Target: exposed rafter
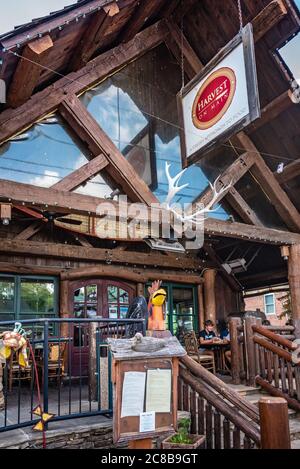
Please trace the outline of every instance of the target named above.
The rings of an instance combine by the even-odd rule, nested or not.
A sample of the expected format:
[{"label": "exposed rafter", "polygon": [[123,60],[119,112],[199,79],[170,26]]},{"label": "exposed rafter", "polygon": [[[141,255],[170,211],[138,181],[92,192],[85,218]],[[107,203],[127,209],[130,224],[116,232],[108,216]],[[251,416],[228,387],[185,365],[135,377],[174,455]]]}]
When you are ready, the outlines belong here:
[{"label": "exposed rafter", "polygon": [[124,43],[128,42],[142,29],[144,25],[147,21],[154,13],[158,13],[161,8],[165,3],[165,0],[143,0],[135,7],[133,11],[133,15],[130,19],[125,25],[118,38],[118,41]]},{"label": "exposed rafter", "polygon": [[[218,178],[217,189],[225,186],[231,183],[233,187],[254,164],[254,156],[250,153],[246,152],[235,160]],[[213,193],[210,187],[194,201],[196,203],[202,203],[206,205],[211,201]],[[225,192],[223,198],[226,194]]]},{"label": "exposed rafter", "polygon": [[117,251],[113,249],[109,249],[79,246],[63,244],[27,241],[3,240],[0,244],[0,252],[13,254],[24,255],[28,256],[28,252],[32,256],[50,257],[59,258],[66,258],[84,261],[106,262],[118,264],[143,265],[154,266],[168,268],[196,270],[200,271],[203,267],[201,260],[191,256],[175,254],[177,255],[164,256],[158,253],[150,252],[151,253],[124,251]]},{"label": "exposed rafter", "polygon": [[236,291],[240,291],[241,290],[241,286],[240,285],[232,275],[229,275],[222,265],[222,261],[216,253],[213,248],[209,243],[205,243],[203,247],[203,249],[208,255],[211,260],[219,269],[221,275],[226,282],[232,289]]},{"label": "exposed rafter", "polygon": [[249,136],[246,135],[245,132],[241,132],[234,137],[234,141],[237,141],[246,150],[244,151],[252,152],[255,158],[255,163],[251,169],[251,172],[269,197],[272,204],[282,219],[291,230],[296,232],[300,232],[300,214],[278,182]]},{"label": "exposed rafter", "polygon": [[170,51],[174,56],[179,63],[181,63],[181,55],[183,52],[184,60],[184,69],[188,76],[192,77],[200,71],[203,67],[201,62],[197,55],[191,47],[186,38],[179,28],[175,22],[171,20],[167,20],[166,23],[170,33],[166,39],[166,44]]},{"label": "exposed rafter", "polygon": [[284,18],[287,14],[287,9],[284,0],[273,0],[252,20],[254,36],[255,41],[259,40],[270,30]]},{"label": "exposed rafter", "polygon": [[278,117],[282,113],[287,110],[291,108],[295,103],[291,90],[287,90],[269,103],[261,110],[261,117],[248,126],[246,130],[246,134],[251,134],[270,122]]},{"label": "exposed rafter", "polygon": [[138,175],[131,165],[124,157],[104,131],[100,127],[96,121],[87,110],[76,96],[70,96],[63,101],[59,109],[61,114],[68,123],[76,132],[79,137],[88,147],[91,152],[96,156],[100,153],[104,154],[109,164],[105,169],[110,176],[124,191],[127,196],[134,202],[143,202],[148,205],[159,202],[146,184]]},{"label": "exposed rafter", "polygon": [[[100,204],[109,202],[107,200],[95,197],[74,193],[39,187],[26,184],[3,180],[0,180],[0,200],[9,201],[17,205],[25,204],[28,208],[36,208],[41,210],[54,211],[58,213],[77,213],[89,216],[97,216],[97,208]],[[234,238],[268,244],[296,244],[300,243],[300,234],[272,229],[240,223],[218,220],[210,218],[204,222],[204,231],[206,235]],[[109,203],[115,207],[117,217],[119,216],[118,211],[118,204],[110,199]],[[150,219],[150,209],[148,209],[148,219]],[[170,256],[165,256],[166,260]]]},{"label": "exposed rafter", "polygon": [[276,171],[274,174],[279,184],[283,184],[291,180],[300,175],[300,159],[298,159],[294,161],[283,167],[283,172],[278,174]]},{"label": "exposed rafter", "polygon": [[42,229],[46,226],[45,225],[46,221],[43,221],[39,220],[32,223],[13,238],[17,240],[23,241],[28,240]]},{"label": "exposed rafter", "polygon": [[98,174],[109,164],[106,158],[103,154],[100,154],[87,163],[71,173],[52,186],[53,189],[64,191],[70,191],[74,190],[90,179]]},{"label": "exposed rafter", "polygon": [[14,74],[9,90],[7,100],[8,105],[14,108],[18,107],[29,99],[38,82],[42,69],[39,65],[43,65],[45,62],[49,53],[53,46],[52,38],[48,35],[47,35],[43,37],[33,41],[25,46],[23,50],[22,57],[19,61]]},{"label": "exposed rafter", "polygon": [[81,37],[74,57],[69,68],[71,70],[77,70],[85,65],[92,57],[100,45],[107,30],[115,19],[115,17],[120,11],[117,2],[112,2],[104,7],[96,13],[93,14],[91,19]]},{"label": "exposed rafter", "polygon": [[234,187],[229,189],[226,195],[226,200],[229,204],[241,218],[245,223],[251,224],[259,226],[263,226],[262,222],[259,219],[256,214],[251,208],[248,204]]},{"label": "exposed rafter", "polygon": [[136,35],[131,41],[126,44],[121,44],[110,50],[100,55],[91,61],[84,67],[76,72],[70,73],[42,91],[35,94],[25,103],[17,109],[8,109],[0,114],[0,144],[8,139],[12,136],[33,124],[40,118],[57,109],[59,105],[65,98],[68,93],[80,93],[86,89],[104,78],[120,69],[120,68],[141,56],[164,41],[168,33],[166,26],[163,22],[158,22]]}]

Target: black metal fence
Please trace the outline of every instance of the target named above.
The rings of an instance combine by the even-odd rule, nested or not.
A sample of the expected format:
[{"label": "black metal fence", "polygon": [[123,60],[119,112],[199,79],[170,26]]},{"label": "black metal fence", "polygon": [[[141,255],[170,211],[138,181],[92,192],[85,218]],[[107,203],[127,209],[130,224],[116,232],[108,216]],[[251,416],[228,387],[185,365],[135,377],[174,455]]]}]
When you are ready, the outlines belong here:
[{"label": "black metal fence", "polygon": [[[12,351],[10,357],[0,363],[0,432],[34,425],[41,419],[33,411],[39,404],[43,411],[54,415],[47,425],[54,421],[99,415],[112,415],[111,357],[107,344],[107,338],[133,337],[136,332],[145,333],[145,321],[140,319],[114,319],[94,318],[90,319],[62,318],[53,319],[33,319],[22,321],[22,327],[27,333],[28,366],[22,368],[18,362],[18,352]],[[0,321],[0,332],[13,330],[15,321]]]}]

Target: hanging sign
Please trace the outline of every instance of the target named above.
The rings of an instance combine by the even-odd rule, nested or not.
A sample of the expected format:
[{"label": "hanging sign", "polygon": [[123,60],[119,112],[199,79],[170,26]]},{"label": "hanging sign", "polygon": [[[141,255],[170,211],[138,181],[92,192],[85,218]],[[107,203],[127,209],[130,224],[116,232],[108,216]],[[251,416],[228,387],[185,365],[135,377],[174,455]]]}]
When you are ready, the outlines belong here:
[{"label": "hanging sign", "polygon": [[178,95],[178,106],[180,119],[183,168],[197,161],[206,153],[214,147],[225,141],[260,116],[260,110],[257,81],[252,25],[248,23],[239,34],[216,55],[208,64]]}]

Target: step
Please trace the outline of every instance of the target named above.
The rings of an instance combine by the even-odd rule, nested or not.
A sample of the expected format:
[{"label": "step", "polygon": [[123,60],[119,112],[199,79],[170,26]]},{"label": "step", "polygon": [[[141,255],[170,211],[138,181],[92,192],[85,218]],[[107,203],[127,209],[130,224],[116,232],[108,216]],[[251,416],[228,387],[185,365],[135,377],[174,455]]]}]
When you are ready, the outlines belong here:
[{"label": "step", "polygon": [[300,439],[296,439],[296,440],[291,441],[291,449],[300,449]]},{"label": "step", "polygon": [[230,383],[226,384],[233,390],[240,394],[240,395],[247,396],[249,395],[258,393],[260,388],[256,387],[253,387],[241,384],[237,385],[235,385]]},{"label": "step", "polygon": [[298,417],[290,420],[289,423],[291,439],[292,441],[295,440],[299,440],[300,438],[300,418]]}]

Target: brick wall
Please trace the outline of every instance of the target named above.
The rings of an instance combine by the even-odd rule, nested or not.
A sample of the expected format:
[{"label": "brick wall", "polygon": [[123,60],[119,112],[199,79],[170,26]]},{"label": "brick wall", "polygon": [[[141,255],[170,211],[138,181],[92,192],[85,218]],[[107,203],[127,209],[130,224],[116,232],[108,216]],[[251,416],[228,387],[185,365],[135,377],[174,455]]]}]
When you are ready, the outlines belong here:
[{"label": "brick wall", "polygon": [[[267,318],[271,323],[271,325],[285,325],[287,319],[284,317],[280,320],[279,317],[283,311],[283,307],[281,299],[284,295],[285,297],[285,292],[274,292],[275,302],[275,314],[273,315],[267,314]],[[254,310],[259,309],[265,313],[265,307],[264,294],[259,296],[247,298],[244,298],[245,304],[245,310]]]}]

